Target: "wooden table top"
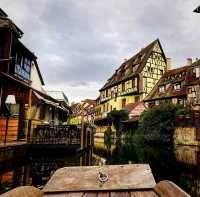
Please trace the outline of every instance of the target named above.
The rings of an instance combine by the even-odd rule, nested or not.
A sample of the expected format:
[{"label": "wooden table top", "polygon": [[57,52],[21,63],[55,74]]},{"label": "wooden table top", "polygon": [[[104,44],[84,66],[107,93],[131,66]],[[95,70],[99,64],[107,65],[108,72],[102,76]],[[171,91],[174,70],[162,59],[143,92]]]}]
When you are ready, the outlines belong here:
[{"label": "wooden table top", "polygon": [[160,183],[156,184],[152,173],[149,164],[130,164],[128,165],[112,165],[98,166],[76,167],[68,167],[57,170],[45,186],[43,190],[44,193],[43,197],[88,197],[86,196],[97,197],[101,196],[104,197],[113,197],[117,196],[124,197],[156,197],[161,196],[170,197],[174,196],[181,197],[186,197],[190,196],[187,194],[177,186],[173,183],[169,181],[161,181]]},{"label": "wooden table top", "polygon": [[148,190],[146,191],[106,191],[88,192],[69,192],[57,194],[44,194],[43,197],[156,197],[160,196],[158,195],[152,190]]}]

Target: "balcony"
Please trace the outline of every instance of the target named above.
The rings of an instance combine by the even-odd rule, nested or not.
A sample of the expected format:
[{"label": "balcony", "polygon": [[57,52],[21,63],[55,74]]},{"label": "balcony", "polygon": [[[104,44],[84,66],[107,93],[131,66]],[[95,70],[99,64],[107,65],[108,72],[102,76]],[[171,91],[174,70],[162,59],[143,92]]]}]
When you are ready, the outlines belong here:
[{"label": "balcony", "polygon": [[127,90],[121,93],[118,93],[118,95],[122,96],[126,95],[137,92],[137,88],[135,87],[133,88],[127,89]]}]

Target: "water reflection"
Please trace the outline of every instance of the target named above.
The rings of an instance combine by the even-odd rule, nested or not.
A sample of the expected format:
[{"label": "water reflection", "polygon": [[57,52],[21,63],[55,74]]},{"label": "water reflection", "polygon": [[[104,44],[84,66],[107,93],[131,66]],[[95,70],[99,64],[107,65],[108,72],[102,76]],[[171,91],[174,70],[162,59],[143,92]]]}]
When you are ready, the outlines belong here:
[{"label": "water reflection", "polygon": [[157,182],[161,180],[170,180],[174,182],[182,188],[193,196],[200,196],[200,174],[199,159],[200,149],[197,147],[186,146],[182,146],[156,145],[144,145],[125,140],[124,141],[120,140],[114,142],[109,146],[103,142],[104,140],[103,138],[101,143],[99,139],[95,139],[94,155],[93,159],[97,161],[95,163],[104,162],[107,164],[116,164],[139,163],[149,163],[156,181]]},{"label": "water reflection", "polygon": [[0,163],[0,193],[4,193],[6,191],[18,186],[27,185],[33,185],[39,188],[42,188],[50,178],[55,171],[60,168],[70,166],[91,165],[91,150],[89,150],[85,153],[81,154],[71,150],[67,150],[63,151],[59,150],[48,150],[42,151],[36,150],[38,151],[33,151],[29,152],[21,157],[15,158]]},{"label": "water reflection", "polygon": [[[37,187],[42,188],[56,170],[60,168],[68,166],[93,165],[98,165],[99,163],[110,164],[144,163],[149,163],[156,181],[157,182],[161,180],[171,180],[193,196],[200,196],[200,169],[199,165],[200,157],[200,148],[193,146],[182,146],[150,145],[143,145],[127,140],[110,140],[110,144],[104,144],[104,139],[100,138],[94,140],[94,155],[90,149],[86,154],[79,154],[73,151],[41,150],[27,152],[23,150],[14,153],[12,158],[9,153],[6,161],[0,159],[0,194],[14,187],[25,185],[33,185]],[[6,158],[4,153],[4,158]]]}]

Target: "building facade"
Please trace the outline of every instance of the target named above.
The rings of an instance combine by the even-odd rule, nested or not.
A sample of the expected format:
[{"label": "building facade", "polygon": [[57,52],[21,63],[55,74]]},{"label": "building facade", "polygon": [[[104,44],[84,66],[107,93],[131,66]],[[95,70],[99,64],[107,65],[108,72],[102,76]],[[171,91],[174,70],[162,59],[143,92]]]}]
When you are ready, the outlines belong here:
[{"label": "building facade", "polygon": [[170,65],[165,55],[161,45],[160,41],[157,39],[144,48],[143,48],[135,55],[121,64],[121,65],[115,72],[112,77],[108,79],[106,83],[100,90],[100,96],[97,100],[95,124],[97,125],[97,132],[96,136],[102,136],[107,127],[112,127],[112,131],[114,129],[110,121],[106,120],[107,114],[113,110],[126,110],[130,113],[128,117],[134,119],[133,114],[134,108],[132,107],[137,107],[140,111],[146,108],[141,103],[151,91],[155,85],[167,70],[170,69]]},{"label": "building facade", "polygon": [[187,65],[179,68],[173,69],[165,73],[153,89],[150,94],[146,97],[145,102],[149,104],[149,106],[158,105],[163,103],[167,103],[180,104],[186,106],[187,106],[191,109],[196,110],[194,109],[199,110],[200,100],[200,78],[199,80],[200,74],[200,60],[196,60],[193,64],[191,59],[187,59]]},{"label": "building facade", "polygon": [[80,125],[82,122],[90,124],[94,124],[94,122],[96,111],[95,109],[96,105],[96,101],[91,99],[84,99],[86,100],[79,102],[81,103],[75,103],[71,105],[72,114],[71,112],[70,117],[68,120],[67,124],[72,125]]},{"label": "building facade", "polygon": [[102,117],[106,117],[107,113],[115,109],[117,110],[126,109],[126,105],[130,103],[136,103],[142,101],[151,91],[155,85],[162,76],[167,70],[167,60],[163,51],[159,40],[157,39],[146,47],[141,49],[141,51],[131,58],[127,60],[117,69],[113,75],[100,90],[100,101]]},{"label": "building facade", "polygon": [[[5,12],[0,9],[0,80],[0,141],[12,141],[24,139],[28,136],[30,137],[32,130],[39,124],[47,124],[53,120],[60,123],[67,119],[69,109],[62,105],[60,101],[48,95],[43,89],[44,83],[39,67],[37,63],[37,58],[34,53],[29,50],[21,41],[23,33],[12,20],[10,20]],[[11,105],[5,104],[9,95],[16,101]],[[8,113],[10,117],[7,125]]]}]

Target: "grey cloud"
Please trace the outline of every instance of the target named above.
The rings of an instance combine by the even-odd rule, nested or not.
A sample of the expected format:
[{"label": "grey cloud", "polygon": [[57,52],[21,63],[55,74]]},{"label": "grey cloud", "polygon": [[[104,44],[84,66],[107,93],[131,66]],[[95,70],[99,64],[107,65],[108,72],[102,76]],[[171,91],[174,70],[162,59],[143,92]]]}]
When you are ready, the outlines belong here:
[{"label": "grey cloud", "polygon": [[[173,57],[174,66],[179,66],[184,65],[187,57],[199,57],[200,46],[198,42],[200,33],[199,24],[200,15],[192,13],[192,10],[199,4],[198,0],[191,1],[175,0],[150,0],[146,1],[132,0],[75,0],[61,0],[57,1],[41,0],[28,1],[24,0],[1,0],[0,5],[22,29],[25,34],[23,40],[26,45],[38,56],[41,70],[47,85],[53,88],[60,85],[65,86],[70,89],[71,98],[76,99],[81,88],[87,92],[80,97],[87,95],[98,95],[98,90],[105,82],[124,59],[130,57],[147,44],[155,39],[159,37],[167,56]],[[96,87],[90,84],[99,83]]]}]

